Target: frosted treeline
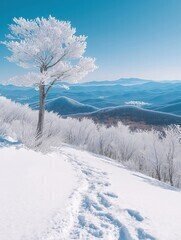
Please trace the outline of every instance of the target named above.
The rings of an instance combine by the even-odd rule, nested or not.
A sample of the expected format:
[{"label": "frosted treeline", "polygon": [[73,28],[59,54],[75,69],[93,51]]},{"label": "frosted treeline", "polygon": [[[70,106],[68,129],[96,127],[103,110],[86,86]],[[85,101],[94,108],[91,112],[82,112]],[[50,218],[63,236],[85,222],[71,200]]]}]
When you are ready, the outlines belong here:
[{"label": "frosted treeline", "polygon": [[1,111],[0,118],[0,135],[9,136],[21,142],[28,147],[43,151],[49,151],[54,148],[61,146],[62,143],[72,144],[86,150],[109,157],[117,161],[122,163],[132,169],[143,173],[162,181],[169,183],[174,186],[181,187],[181,131],[179,126],[170,127],[161,132],[153,130],[151,131],[143,131],[131,132],[128,126],[124,126],[122,123],[108,128],[103,125],[98,125],[89,119],[85,119],[81,120],[68,118],[64,119],[53,113],[45,113],[45,126],[43,136],[39,143],[35,141],[35,137],[37,118],[38,115],[36,111],[32,110],[27,106],[15,103],[3,97],[0,97],[0,107]]}]

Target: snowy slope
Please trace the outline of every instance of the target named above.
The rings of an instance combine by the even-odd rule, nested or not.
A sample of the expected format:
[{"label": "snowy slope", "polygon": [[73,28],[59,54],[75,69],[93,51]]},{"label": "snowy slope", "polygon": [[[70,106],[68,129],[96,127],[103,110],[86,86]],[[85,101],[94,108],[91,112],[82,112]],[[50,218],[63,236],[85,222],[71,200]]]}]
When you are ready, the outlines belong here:
[{"label": "snowy slope", "polygon": [[46,229],[52,220],[55,214],[63,214],[64,209],[69,196],[76,184],[76,179],[73,171],[71,165],[61,159],[61,156],[52,153],[52,154],[45,155],[21,148],[19,150],[12,147],[8,148],[0,148],[0,240],[24,240],[37,239]]},{"label": "snowy slope", "polygon": [[0,217],[0,240],[17,240],[21,239],[56,240],[82,239],[129,240],[151,240],[155,239],[164,240],[181,240],[180,224],[181,220],[181,193],[177,190],[144,175],[130,171],[109,159],[99,157],[84,151],[79,150],[66,146],[64,146],[55,152],[47,155],[45,155],[24,149],[6,148],[0,149]]}]

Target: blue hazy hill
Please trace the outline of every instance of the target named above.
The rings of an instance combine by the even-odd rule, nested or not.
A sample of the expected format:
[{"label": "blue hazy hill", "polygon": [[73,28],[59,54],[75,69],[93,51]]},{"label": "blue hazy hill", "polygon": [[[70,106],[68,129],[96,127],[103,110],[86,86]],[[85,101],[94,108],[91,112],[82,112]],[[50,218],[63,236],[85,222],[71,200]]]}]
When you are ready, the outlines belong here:
[{"label": "blue hazy hill", "polygon": [[58,98],[50,101],[46,103],[46,108],[48,111],[52,111],[57,113],[61,115],[67,115],[79,113],[87,113],[92,112],[98,110],[98,108],[88,105],[83,104],[76,101],[67,97],[60,97]]},{"label": "blue hazy hill", "polygon": [[181,100],[176,100],[178,101],[174,101],[170,103],[169,102],[166,106],[158,107],[160,108],[155,108],[156,111],[166,112],[167,113],[171,113],[179,115],[181,115]]},{"label": "blue hazy hill", "polygon": [[78,118],[87,117],[92,119],[96,122],[108,124],[115,124],[120,121],[127,122],[127,123],[132,122],[137,122],[148,125],[160,126],[176,124],[181,125],[181,116],[151,110],[143,109],[138,107],[132,106],[121,106],[119,107],[112,107],[99,110],[92,113],[83,114],[79,114],[72,116]]}]

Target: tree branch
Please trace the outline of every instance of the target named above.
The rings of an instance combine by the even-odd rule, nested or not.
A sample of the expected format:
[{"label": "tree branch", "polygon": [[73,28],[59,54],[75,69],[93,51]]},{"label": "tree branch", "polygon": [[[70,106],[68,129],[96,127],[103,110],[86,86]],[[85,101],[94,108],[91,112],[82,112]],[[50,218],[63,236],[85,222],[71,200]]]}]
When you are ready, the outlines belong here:
[{"label": "tree branch", "polygon": [[56,62],[51,65],[47,66],[47,70],[48,69],[54,66],[60,62],[66,55],[68,53],[65,52]]},{"label": "tree branch", "polygon": [[[69,68],[68,70],[63,72],[63,73],[59,75],[52,81],[47,89],[46,90],[45,95],[46,97],[48,93],[51,88],[59,78],[59,81],[61,77],[65,75],[64,74],[69,72],[70,70]],[[54,77],[56,76],[52,76],[50,77]]]},{"label": "tree branch", "polygon": [[57,78],[53,80],[50,84],[48,88],[46,89],[45,96],[46,97],[49,91],[53,85],[54,85],[58,78]]}]

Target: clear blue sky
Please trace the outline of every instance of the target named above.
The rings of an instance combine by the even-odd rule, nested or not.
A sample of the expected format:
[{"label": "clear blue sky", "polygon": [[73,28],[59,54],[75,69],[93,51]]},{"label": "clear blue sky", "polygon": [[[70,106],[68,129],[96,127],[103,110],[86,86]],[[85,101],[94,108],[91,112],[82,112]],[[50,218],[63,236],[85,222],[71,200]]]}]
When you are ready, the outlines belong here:
[{"label": "clear blue sky", "polygon": [[[8,33],[7,27],[12,21],[12,17],[17,17],[34,18],[38,16],[42,16],[46,17],[50,14],[60,19],[71,21],[72,25],[77,28],[78,34],[84,34],[88,36],[88,46],[86,55],[96,57],[99,68],[95,73],[89,75],[88,80],[97,80],[116,79],[122,77],[139,77],[149,79],[181,79],[181,0],[1,0],[0,15],[0,39],[4,40],[4,35]],[[22,70],[14,64],[7,62],[4,58],[8,53],[4,47],[0,45],[0,79],[4,79],[22,72]]]}]

